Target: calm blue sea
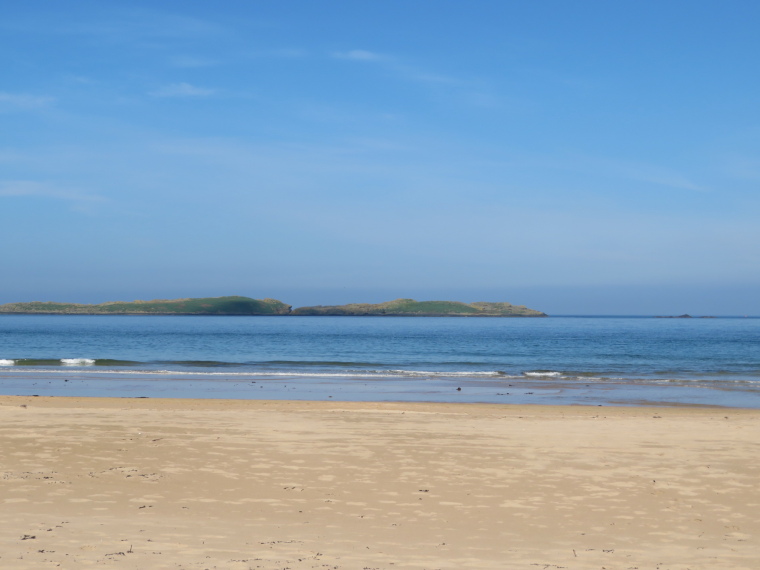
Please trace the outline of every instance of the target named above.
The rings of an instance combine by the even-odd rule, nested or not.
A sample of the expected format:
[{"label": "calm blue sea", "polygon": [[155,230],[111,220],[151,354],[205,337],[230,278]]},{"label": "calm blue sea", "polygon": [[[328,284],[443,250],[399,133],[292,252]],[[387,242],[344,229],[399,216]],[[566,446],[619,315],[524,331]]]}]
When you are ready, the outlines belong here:
[{"label": "calm blue sea", "polygon": [[41,395],[274,399],[474,402],[617,405],[652,404],[689,404],[760,408],[760,318],[668,319],[624,317],[472,318],[355,317],[235,317],[0,315],[0,394]]}]

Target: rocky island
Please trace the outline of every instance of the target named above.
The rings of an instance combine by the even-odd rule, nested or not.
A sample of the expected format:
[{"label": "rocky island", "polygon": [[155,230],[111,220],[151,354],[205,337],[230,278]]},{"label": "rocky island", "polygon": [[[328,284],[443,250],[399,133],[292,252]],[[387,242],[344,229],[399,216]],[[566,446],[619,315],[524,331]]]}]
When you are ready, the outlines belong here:
[{"label": "rocky island", "polygon": [[108,302],[100,304],[88,304],[45,302],[31,302],[0,305],[0,313],[45,314],[88,314],[163,315],[285,315],[290,313],[292,307],[274,299],[259,300],[240,296],[227,296],[211,298],[189,298],[183,299],[122,302]]},{"label": "rocky island", "polygon": [[0,305],[0,313],[24,314],[153,315],[264,315],[339,316],[470,316],[493,317],[547,317],[545,313],[524,307],[502,302],[479,302],[470,304],[451,301],[416,301],[412,299],[402,299],[376,304],[359,303],[333,306],[318,306],[295,308],[275,299],[260,300],[241,296],[222,297],[122,302],[108,302],[100,304],[89,304],[46,302],[25,302]]},{"label": "rocky island", "polygon": [[493,317],[546,317],[546,314],[523,306],[518,306],[503,302],[484,302],[468,303],[449,301],[416,301],[412,299],[397,299],[397,300],[376,304],[367,304],[361,303],[332,306],[318,306],[297,308],[290,314],[297,315],[366,316],[470,316]]}]

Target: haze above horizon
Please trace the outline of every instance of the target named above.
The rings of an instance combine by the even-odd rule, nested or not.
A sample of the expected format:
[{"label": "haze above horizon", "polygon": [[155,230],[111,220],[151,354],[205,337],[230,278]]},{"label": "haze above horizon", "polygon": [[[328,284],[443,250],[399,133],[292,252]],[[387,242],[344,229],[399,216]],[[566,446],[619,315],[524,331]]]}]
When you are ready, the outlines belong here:
[{"label": "haze above horizon", "polygon": [[554,314],[760,315],[760,79],[753,69],[760,49],[760,4],[749,1],[548,1],[272,2],[130,1],[33,1],[5,4],[0,27],[3,79],[0,85],[0,238],[3,244],[0,303],[35,301],[96,303],[119,300],[239,295],[283,299],[296,306],[381,302],[403,297],[421,300],[504,301]]}]

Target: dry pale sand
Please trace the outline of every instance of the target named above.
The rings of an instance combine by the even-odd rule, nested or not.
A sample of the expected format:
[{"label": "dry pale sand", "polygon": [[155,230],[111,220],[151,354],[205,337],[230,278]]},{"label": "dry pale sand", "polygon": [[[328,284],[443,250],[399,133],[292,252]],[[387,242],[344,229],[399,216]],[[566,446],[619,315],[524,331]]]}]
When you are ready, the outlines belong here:
[{"label": "dry pale sand", "polygon": [[152,569],[374,569],[499,568],[635,569],[760,568],[760,411],[746,410],[407,404],[0,397],[0,569],[101,567]]}]

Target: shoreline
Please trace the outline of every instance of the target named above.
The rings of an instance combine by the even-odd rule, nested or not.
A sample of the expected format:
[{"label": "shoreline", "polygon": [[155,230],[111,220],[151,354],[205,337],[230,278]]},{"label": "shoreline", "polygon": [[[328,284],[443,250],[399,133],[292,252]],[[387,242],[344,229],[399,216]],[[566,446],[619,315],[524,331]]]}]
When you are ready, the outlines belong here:
[{"label": "shoreline", "polygon": [[621,404],[564,404],[468,402],[347,400],[333,399],[322,400],[290,399],[198,398],[170,396],[116,396],[12,395],[0,394],[0,407],[33,406],[40,408],[54,408],[172,410],[254,410],[258,409],[283,411],[294,410],[312,410],[319,411],[340,409],[345,411],[366,410],[368,406],[377,411],[395,412],[400,411],[426,411],[432,413],[464,413],[469,407],[477,414],[503,414],[507,412],[524,413],[533,409],[536,415],[571,414],[581,415],[585,412],[599,414],[601,407],[605,411],[629,411],[626,415],[647,417],[651,414],[668,410],[679,410],[712,413],[728,412],[755,415],[760,419],[760,409],[748,407],[731,407],[718,405],[643,401]]},{"label": "shoreline", "polygon": [[257,401],[261,400],[450,403],[511,405],[636,406],[664,407],[681,406],[707,407],[718,409],[760,409],[760,392],[751,385],[722,387],[716,384],[685,379],[674,382],[646,382],[625,379],[600,381],[549,376],[541,378],[486,376],[409,376],[309,374],[278,374],[239,372],[204,373],[159,371],[143,373],[131,371],[87,369],[62,367],[58,369],[39,370],[11,367],[0,370],[0,395],[24,396],[211,399]]},{"label": "shoreline", "polygon": [[332,569],[486,569],[556,567],[578,570],[606,568],[673,569],[756,569],[760,547],[758,442],[760,438],[760,410],[690,407],[619,407],[437,403],[0,396],[0,567],[11,569],[100,566],[125,568]]}]

